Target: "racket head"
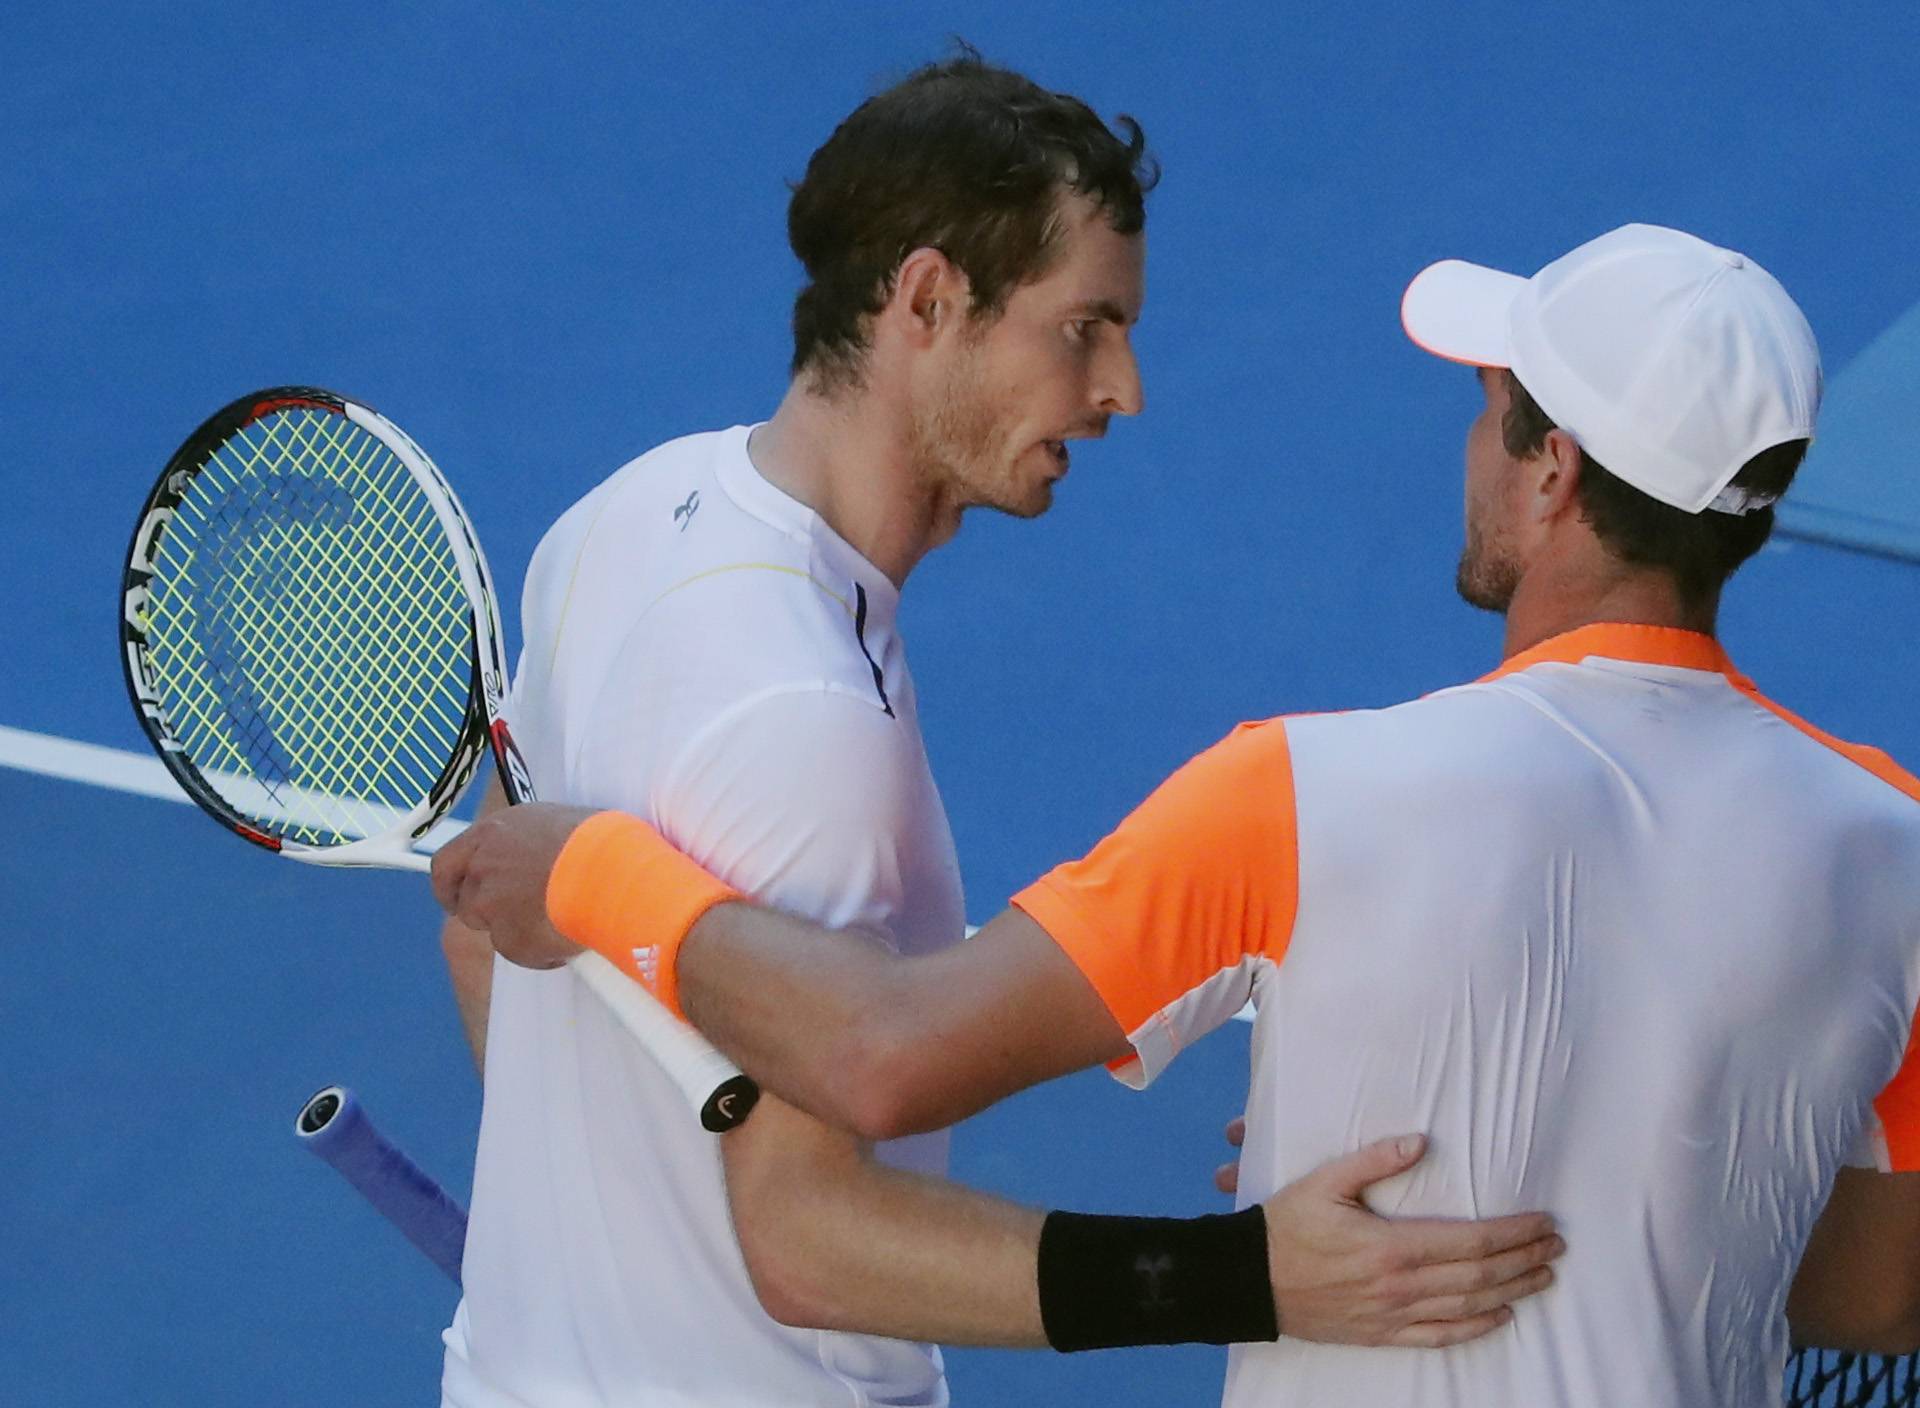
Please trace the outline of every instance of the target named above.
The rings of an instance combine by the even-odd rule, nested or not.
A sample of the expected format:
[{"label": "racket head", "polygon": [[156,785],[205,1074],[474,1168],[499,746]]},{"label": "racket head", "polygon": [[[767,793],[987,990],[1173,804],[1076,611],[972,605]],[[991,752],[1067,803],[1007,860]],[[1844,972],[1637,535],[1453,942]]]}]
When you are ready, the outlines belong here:
[{"label": "racket head", "polygon": [[170,458],[141,509],[130,544],[119,613],[123,664],[130,697],[151,744],[188,795],[232,831],[260,845],[300,859],[333,864],[388,864],[456,804],[488,747],[512,748],[504,729],[492,734],[507,679],[491,580],[477,537],[445,478],[405,432],[369,407],[323,388],[275,386],[235,400],[200,425]]}]

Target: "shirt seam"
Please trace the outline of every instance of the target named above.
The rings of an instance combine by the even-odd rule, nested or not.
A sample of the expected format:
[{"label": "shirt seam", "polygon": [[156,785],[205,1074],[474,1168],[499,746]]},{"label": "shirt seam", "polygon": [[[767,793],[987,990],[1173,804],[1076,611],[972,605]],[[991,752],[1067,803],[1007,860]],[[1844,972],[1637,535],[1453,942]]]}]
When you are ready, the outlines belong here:
[{"label": "shirt seam", "polygon": [[[1906,770],[1888,753],[1871,745],[1853,743],[1830,734],[1770,699],[1750,679],[1726,676],[1726,685],[1751,707],[1781,722],[1807,741],[1889,787],[1913,802],[1920,803],[1920,780]],[[1888,769],[1895,777],[1886,776],[1853,754],[1852,749],[1871,753],[1885,760]]]},{"label": "shirt seam", "polygon": [[672,794],[682,779],[682,773],[698,750],[712,738],[761,705],[779,698],[812,695],[831,695],[844,698],[873,714],[884,717],[878,702],[865,692],[828,678],[788,682],[762,687],[726,706],[689,735],[656,774],[648,793],[649,808],[654,816],[661,816],[660,798]]}]

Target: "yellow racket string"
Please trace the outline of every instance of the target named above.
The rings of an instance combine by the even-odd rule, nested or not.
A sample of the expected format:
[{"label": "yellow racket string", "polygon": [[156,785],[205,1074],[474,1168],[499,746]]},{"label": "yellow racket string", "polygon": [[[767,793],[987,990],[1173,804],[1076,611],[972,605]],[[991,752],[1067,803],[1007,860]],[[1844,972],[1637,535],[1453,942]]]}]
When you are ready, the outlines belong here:
[{"label": "yellow racket string", "polygon": [[[341,662],[345,691],[313,692],[291,696],[295,712],[289,722],[301,728],[302,736],[312,738],[311,725],[328,726],[329,710],[354,706],[380,687],[381,681],[352,673],[363,662],[351,657]],[[312,544],[282,532],[278,540],[255,549],[283,553],[317,581],[335,581],[327,575],[329,564],[316,558]],[[308,623],[313,627],[307,638],[268,643],[278,647],[270,663],[282,667],[304,656],[310,648],[318,645],[323,634],[338,629],[338,613]],[[403,578],[394,584],[402,594],[398,606],[401,611],[419,613],[413,619],[428,624],[434,620],[427,601]],[[404,636],[391,643],[404,654],[394,664],[416,672],[432,664],[412,648],[423,643]],[[343,582],[346,609],[360,613],[372,608],[357,577]],[[358,558],[376,547],[350,531],[347,544]],[[425,550],[439,545],[417,536],[411,546]],[[384,740],[406,746],[408,737],[401,733]],[[358,715],[345,721],[350,725],[365,725],[367,721]],[[442,714],[443,721],[457,729],[458,720]],[[464,640],[450,639],[442,642],[464,647]],[[370,767],[391,759],[369,758]],[[416,754],[414,760],[419,765],[433,765]],[[248,586],[244,577],[237,584],[242,591]],[[335,606],[322,596],[318,604]],[[382,508],[393,509],[391,502],[383,500]],[[350,787],[359,779],[349,779]]]},{"label": "yellow racket string", "polygon": [[[266,631],[257,638],[256,668],[272,686],[263,696],[286,705],[277,722],[310,777],[335,794],[379,797],[378,778],[402,761],[431,768],[438,762],[409,747],[406,731],[373,732],[364,704],[383,682],[366,668],[379,660],[377,654],[334,652],[333,672],[315,677],[298,674],[298,665],[340,630],[342,611],[365,617],[369,608],[359,575],[334,572],[345,547],[348,560],[360,565],[379,547],[356,530],[368,519],[356,513],[344,534],[335,531],[332,543],[316,544],[284,522],[245,542],[253,570],[236,577],[237,594],[251,621],[276,620],[254,589],[260,570],[258,559],[284,555],[307,577],[311,620],[293,617],[293,624],[309,628],[279,636]],[[330,460],[346,451],[338,431],[348,425],[335,416],[303,426],[284,416],[245,455],[239,471],[258,474],[265,459],[278,455],[307,470],[336,465],[336,479],[364,479],[390,521],[411,528],[404,519],[394,519],[388,486],[367,473],[378,444],[368,438],[359,455]],[[328,736],[333,714],[368,743],[368,755],[330,778],[311,764],[339,735]],[[397,605],[407,620],[432,622],[417,591],[406,594]],[[419,663],[404,651],[411,638],[403,634],[385,644],[400,647],[389,663],[411,667]],[[402,534],[416,550],[425,539],[415,532]],[[321,445],[311,432],[323,426],[332,432]],[[400,759],[391,746],[397,742],[411,757]],[[283,431],[291,432],[292,443],[279,443]],[[399,582],[403,589],[417,579],[403,576]],[[430,517],[430,509],[422,502],[418,512]]]},{"label": "yellow racket string", "polygon": [[341,844],[385,829],[426,797],[464,736],[472,687],[472,626],[458,566],[428,497],[389,446],[343,415],[295,406],[270,414],[227,439],[189,485],[159,544],[147,613],[147,637],[159,699],[189,760],[236,810],[269,832],[311,844]]}]

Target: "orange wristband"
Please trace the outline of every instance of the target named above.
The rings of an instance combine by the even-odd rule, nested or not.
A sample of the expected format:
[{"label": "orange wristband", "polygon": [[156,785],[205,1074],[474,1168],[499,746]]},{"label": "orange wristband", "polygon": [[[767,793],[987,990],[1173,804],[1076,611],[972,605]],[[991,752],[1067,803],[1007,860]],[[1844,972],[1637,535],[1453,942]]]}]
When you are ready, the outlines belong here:
[{"label": "orange wristband", "polygon": [[714,877],[669,844],[652,827],[632,815],[607,810],[588,819],[572,833],[553,867],[546,890],[547,916],[561,935],[603,954],[684,1021],[678,1000],[675,966],[681,941],[701,916],[714,905],[741,897],[737,891]]}]

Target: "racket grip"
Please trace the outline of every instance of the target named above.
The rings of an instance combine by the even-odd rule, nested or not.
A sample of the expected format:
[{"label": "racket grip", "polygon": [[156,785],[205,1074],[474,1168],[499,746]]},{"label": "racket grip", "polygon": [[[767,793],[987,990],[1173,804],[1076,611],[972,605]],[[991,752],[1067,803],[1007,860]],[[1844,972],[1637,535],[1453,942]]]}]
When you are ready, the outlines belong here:
[{"label": "racket grip", "polygon": [[694,1029],[677,1018],[602,955],[588,951],[569,961],[573,970],[669,1074],[682,1091],[706,1130],[722,1134],[744,1122],[759,1097],[759,1087]]},{"label": "racket grip", "polygon": [[468,1217],[464,1209],[372,1124],[351,1089],[331,1085],[310,1098],[295,1120],[295,1135],[310,1151],[333,1167],[452,1281],[459,1286]]}]

